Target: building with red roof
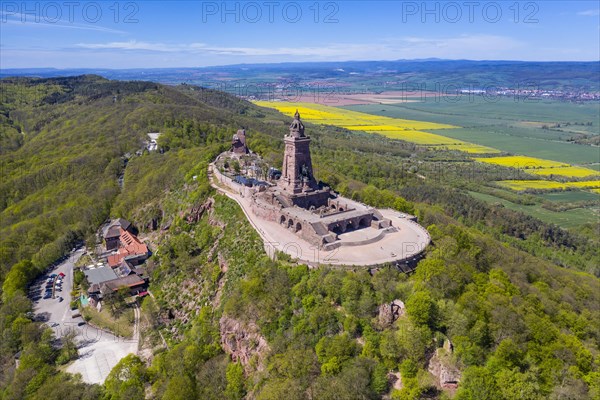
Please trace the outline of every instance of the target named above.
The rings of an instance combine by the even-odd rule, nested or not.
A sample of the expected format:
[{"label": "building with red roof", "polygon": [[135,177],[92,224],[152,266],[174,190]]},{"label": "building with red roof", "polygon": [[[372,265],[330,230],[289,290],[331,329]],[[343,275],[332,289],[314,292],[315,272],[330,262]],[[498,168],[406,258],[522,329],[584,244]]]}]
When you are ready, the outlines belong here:
[{"label": "building with red roof", "polygon": [[119,244],[116,252],[107,257],[107,262],[111,268],[115,268],[121,265],[124,261],[134,266],[142,263],[149,257],[149,251],[147,245],[143,243],[134,235],[128,231],[122,228],[119,228]]}]

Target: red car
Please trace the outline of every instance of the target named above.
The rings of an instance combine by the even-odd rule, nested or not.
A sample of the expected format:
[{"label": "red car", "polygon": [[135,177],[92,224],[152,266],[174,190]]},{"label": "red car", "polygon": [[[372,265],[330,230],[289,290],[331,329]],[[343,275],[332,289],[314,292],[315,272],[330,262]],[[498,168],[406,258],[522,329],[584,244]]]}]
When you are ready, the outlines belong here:
[{"label": "red car", "polygon": [[61,277],[64,277],[65,275],[65,274],[61,272],[62,273],[57,274]]}]

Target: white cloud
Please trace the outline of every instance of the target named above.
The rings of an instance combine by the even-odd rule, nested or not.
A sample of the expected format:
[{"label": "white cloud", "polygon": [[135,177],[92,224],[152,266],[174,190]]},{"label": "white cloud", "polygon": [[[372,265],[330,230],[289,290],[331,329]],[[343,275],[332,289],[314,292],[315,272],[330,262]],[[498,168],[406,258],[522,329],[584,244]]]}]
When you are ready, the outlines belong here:
[{"label": "white cloud", "polygon": [[577,13],[577,15],[584,16],[600,16],[600,9],[590,9],[588,10],[582,11]]},{"label": "white cloud", "polygon": [[209,54],[225,56],[240,56],[253,57],[276,56],[305,57],[317,59],[385,59],[425,57],[447,57],[452,58],[471,57],[478,52],[487,55],[492,55],[496,52],[508,51],[523,46],[523,43],[509,37],[489,35],[462,35],[457,37],[447,38],[406,37],[382,40],[377,43],[334,43],[318,46],[278,47],[212,46],[204,43],[173,44],[156,42],[156,43],[132,40],[121,42],[95,43],[80,43],[75,46],[80,49],[128,51],[141,51],[163,53]]}]

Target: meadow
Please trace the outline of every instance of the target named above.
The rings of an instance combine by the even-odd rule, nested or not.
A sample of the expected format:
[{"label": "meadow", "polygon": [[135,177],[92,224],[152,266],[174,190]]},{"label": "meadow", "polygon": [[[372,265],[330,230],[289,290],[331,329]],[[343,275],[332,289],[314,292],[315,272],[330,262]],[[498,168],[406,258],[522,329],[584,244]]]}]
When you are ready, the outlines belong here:
[{"label": "meadow", "polygon": [[[557,212],[545,209],[537,205],[525,205],[513,203],[507,200],[491,195],[470,191],[469,194],[475,198],[491,204],[500,204],[509,209],[515,211],[519,211],[539,219],[544,222],[558,225],[567,228],[576,228],[597,219],[599,214],[597,208],[577,208],[565,211]],[[575,193],[582,193],[580,192],[572,192]]]}]

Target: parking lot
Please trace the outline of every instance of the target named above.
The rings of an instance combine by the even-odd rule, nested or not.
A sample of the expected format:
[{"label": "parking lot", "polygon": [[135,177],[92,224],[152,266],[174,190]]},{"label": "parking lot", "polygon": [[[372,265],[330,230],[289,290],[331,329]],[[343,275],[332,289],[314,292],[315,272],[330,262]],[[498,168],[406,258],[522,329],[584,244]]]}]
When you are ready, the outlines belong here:
[{"label": "parking lot", "polygon": [[[73,286],[73,269],[74,265],[84,252],[84,249],[77,249],[67,258],[32,284],[29,291],[30,296],[34,302],[34,311],[36,320],[43,322],[53,329],[57,338],[59,338],[68,331],[74,329],[77,334],[76,339],[78,346],[79,358],[67,367],[67,371],[71,373],[80,373],[84,381],[90,383],[102,383],[116,363],[128,354],[137,352],[138,344],[138,333],[136,328],[132,339],[119,338],[109,332],[98,329],[85,323],[82,317],[72,318],[70,306],[71,298],[70,293]],[[61,290],[57,290],[57,284],[54,285],[53,297],[44,298],[48,279],[52,274],[56,274],[55,280],[61,273],[64,274]],[[138,314],[138,310],[136,310],[136,321]]]}]

